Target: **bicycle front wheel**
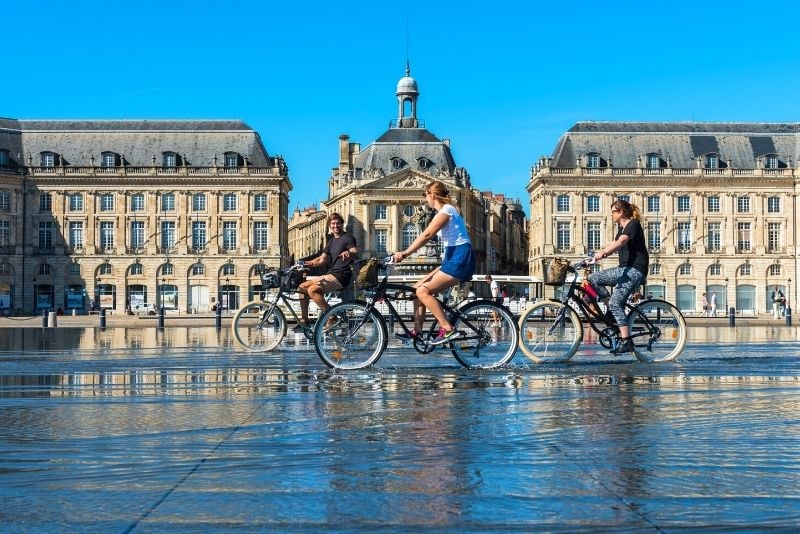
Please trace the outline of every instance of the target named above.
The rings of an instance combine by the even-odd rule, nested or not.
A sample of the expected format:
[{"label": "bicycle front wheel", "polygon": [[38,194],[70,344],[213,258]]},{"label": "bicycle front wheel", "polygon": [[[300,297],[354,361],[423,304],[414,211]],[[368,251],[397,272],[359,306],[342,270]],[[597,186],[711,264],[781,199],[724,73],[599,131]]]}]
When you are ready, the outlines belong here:
[{"label": "bicycle front wheel", "polygon": [[687,328],[684,317],[676,307],[668,302],[660,300],[650,300],[641,303],[632,310],[628,317],[628,324],[634,344],[634,354],[640,361],[654,363],[671,361],[678,357],[685,345],[687,337]]},{"label": "bicycle front wheel", "polygon": [[520,318],[519,325],[522,352],[531,360],[536,363],[558,363],[567,361],[576,353],[583,339],[583,331],[582,324],[576,312],[571,308],[559,302],[545,302],[534,303]]},{"label": "bicycle front wheel", "polygon": [[508,363],[514,356],[519,343],[519,334],[512,314],[504,307],[490,301],[477,301],[463,306],[459,310],[459,314],[455,319],[453,325],[458,332],[458,336],[451,344],[451,350],[456,360],[463,366],[470,369],[483,368],[494,368]]},{"label": "bicycle front wheel", "polygon": [[375,309],[368,309],[365,304],[348,302],[335,305],[322,314],[316,323],[314,340],[317,353],[327,366],[336,369],[360,369],[375,364],[386,349],[388,342],[387,328],[383,319]]},{"label": "bicycle front wheel", "polygon": [[231,326],[235,341],[244,349],[254,352],[263,352],[271,350],[279,344],[286,334],[286,321],[285,316],[279,308],[268,302],[256,301],[251,301],[239,309],[234,315]]}]

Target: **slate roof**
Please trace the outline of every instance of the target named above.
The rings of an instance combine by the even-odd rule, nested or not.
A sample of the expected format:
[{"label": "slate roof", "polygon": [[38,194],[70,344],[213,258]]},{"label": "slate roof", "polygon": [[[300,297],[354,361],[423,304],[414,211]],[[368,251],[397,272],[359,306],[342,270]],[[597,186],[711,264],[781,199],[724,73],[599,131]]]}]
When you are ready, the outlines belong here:
[{"label": "slate roof", "polygon": [[561,137],[553,153],[551,167],[576,168],[576,159],[592,152],[598,153],[603,160],[611,160],[612,166],[620,168],[635,168],[639,157],[644,158],[647,153],[658,153],[665,161],[668,157],[673,168],[697,168],[697,158],[710,153],[717,153],[725,164],[729,162],[734,168],[751,169],[756,168],[756,159],[769,154],[776,154],[784,167],[790,159],[795,165],[800,155],[800,123],[713,123],[691,122],[578,122]]},{"label": "slate roof", "polygon": [[[450,174],[454,171],[456,166],[449,146],[425,128],[391,128],[374,142],[369,145],[358,154],[355,159],[355,167],[367,170],[373,168],[382,169],[384,174],[388,175],[408,167],[435,175],[442,167]],[[394,168],[392,162],[393,158],[399,158],[404,161],[406,165],[400,169]],[[419,168],[418,161],[422,156],[431,164],[425,169]]]},{"label": "slate roof", "polygon": [[107,151],[124,155],[126,164],[133,166],[150,166],[155,155],[157,165],[161,165],[163,152],[175,152],[185,158],[188,165],[197,166],[211,166],[216,155],[218,165],[222,165],[224,152],[235,152],[248,158],[248,165],[256,167],[272,166],[272,160],[263,145],[257,132],[240,120],[26,120],[0,119],[0,148],[8,148],[14,161],[21,153],[26,165],[29,153],[33,159],[33,166],[38,165],[38,155],[42,152],[53,152],[59,154],[71,166],[89,166],[93,154],[95,158],[95,165],[99,165],[101,153]]}]

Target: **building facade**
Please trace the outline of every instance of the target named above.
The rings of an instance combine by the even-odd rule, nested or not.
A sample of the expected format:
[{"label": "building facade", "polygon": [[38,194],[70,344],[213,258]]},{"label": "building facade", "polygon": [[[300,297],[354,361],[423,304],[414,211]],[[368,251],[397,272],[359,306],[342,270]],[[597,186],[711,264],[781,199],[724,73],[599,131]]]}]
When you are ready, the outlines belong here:
[{"label": "building facade", "polygon": [[[424,187],[433,180],[440,180],[447,184],[452,198],[464,217],[478,260],[476,274],[499,272],[510,274],[526,273],[526,218],[520,202],[507,200],[504,195],[480,191],[474,188],[468,171],[456,165],[448,139],[439,138],[429,131],[417,116],[419,92],[417,83],[407,68],[396,89],[398,115],[383,135],[363,149],[346,135],[339,136],[338,163],[328,181],[328,195],[317,213],[339,213],[344,216],[348,232],[354,235],[363,256],[382,256],[407,247],[427,225],[432,215],[424,202]],[[308,210],[301,213],[298,209],[296,222],[290,225],[291,252],[298,258],[317,251],[323,244],[317,240],[327,232],[324,217],[312,219]],[[417,274],[429,271],[441,264],[441,247],[434,241],[404,261],[397,269],[397,274]]]},{"label": "building facade", "polygon": [[561,137],[551,157],[543,158],[533,167],[527,189],[530,195],[529,262],[531,275],[542,275],[542,260],[554,256],[579,259],[614,239],[616,230],[610,221],[610,203],[619,197],[628,200],[640,208],[650,255],[650,269],[645,290],[649,294],[670,300],[686,313],[702,314],[702,294],[715,295],[719,314],[732,306],[738,314],[753,315],[767,313],[772,309],[771,291],[777,286],[794,304],[797,272],[797,201],[800,149],[798,124],[686,123],[621,123],[579,122]]},{"label": "building facade", "polygon": [[240,121],[64,121],[1,119],[0,124],[0,310],[29,313],[60,309],[67,313],[103,309],[119,313],[149,305],[162,306],[171,312],[206,312],[216,305],[232,309],[260,289],[260,269],[288,264],[288,193],[292,189],[284,159],[268,155],[257,132]]}]

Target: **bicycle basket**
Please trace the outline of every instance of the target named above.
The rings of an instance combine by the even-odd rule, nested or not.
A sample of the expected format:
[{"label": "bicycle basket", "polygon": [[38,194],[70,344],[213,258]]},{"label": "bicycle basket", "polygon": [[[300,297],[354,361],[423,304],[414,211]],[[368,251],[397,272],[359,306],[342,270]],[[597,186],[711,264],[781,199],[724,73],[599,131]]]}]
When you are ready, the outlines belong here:
[{"label": "bicycle basket", "polygon": [[544,261],[543,278],[544,278],[543,283],[546,285],[555,286],[559,286],[565,283],[569,265],[568,261],[558,258],[549,259]]},{"label": "bicycle basket", "polygon": [[276,288],[280,286],[279,276],[277,272],[273,271],[272,272],[264,273],[262,277],[263,284],[265,289],[270,288]]},{"label": "bicycle basket", "polygon": [[362,263],[356,276],[356,287],[360,289],[372,288],[378,286],[378,269],[380,262],[377,258],[370,258],[370,259]]},{"label": "bicycle basket", "polygon": [[284,277],[283,284],[284,289],[291,292],[296,291],[300,284],[304,282],[307,274],[307,269],[301,270],[293,270]]}]

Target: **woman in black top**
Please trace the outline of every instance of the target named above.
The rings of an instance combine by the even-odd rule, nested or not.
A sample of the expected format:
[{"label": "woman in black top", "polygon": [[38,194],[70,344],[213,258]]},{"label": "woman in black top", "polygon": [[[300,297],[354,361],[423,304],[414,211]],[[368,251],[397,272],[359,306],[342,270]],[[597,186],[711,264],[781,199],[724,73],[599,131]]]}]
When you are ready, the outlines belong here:
[{"label": "woman in black top", "polygon": [[594,260],[599,261],[619,251],[619,267],[593,273],[589,277],[589,281],[596,286],[613,286],[614,290],[608,303],[608,308],[619,326],[621,342],[611,353],[618,354],[633,351],[633,345],[628,328],[625,324],[624,304],[633,291],[645,282],[649,266],[649,258],[640,213],[637,207],[624,200],[618,199],[611,204],[612,221],[618,225],[618,231],[614,241],[604,247],[594,255]]}]

